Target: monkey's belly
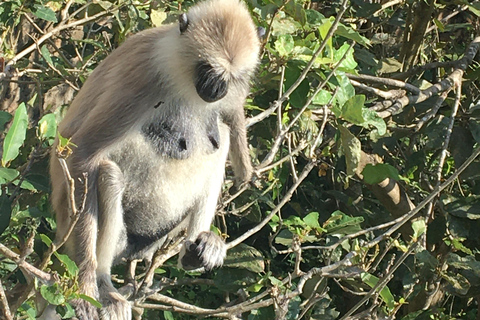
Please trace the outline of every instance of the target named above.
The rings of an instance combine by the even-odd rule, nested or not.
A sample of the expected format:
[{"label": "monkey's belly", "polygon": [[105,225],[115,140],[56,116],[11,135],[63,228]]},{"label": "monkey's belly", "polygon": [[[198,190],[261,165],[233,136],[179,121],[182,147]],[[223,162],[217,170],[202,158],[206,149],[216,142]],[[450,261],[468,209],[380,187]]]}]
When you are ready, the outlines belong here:
[{"label": "monkey's belly", "polygon": [[183,159],[171,158],[165,155],[159,155],[158,150],[141,132],[133,134],[115,151],[111,153],[111,159],[118,164],[124,176],[125,189],[122,202],[124,223],[125,227],[126,247],[121,250],[121,257],[137,257],[152,248],[166,235],[181,223],[188,225],[188,216],[192,214],[201,214],[205,200],[209,195],[212,185],[217,185],[219,191],[223,182],[224,170],[229,144],[229,130],[223,123],[220,128],[218,150],[212,153],[206,153],[202,147],[193,151],[190,157]]}]

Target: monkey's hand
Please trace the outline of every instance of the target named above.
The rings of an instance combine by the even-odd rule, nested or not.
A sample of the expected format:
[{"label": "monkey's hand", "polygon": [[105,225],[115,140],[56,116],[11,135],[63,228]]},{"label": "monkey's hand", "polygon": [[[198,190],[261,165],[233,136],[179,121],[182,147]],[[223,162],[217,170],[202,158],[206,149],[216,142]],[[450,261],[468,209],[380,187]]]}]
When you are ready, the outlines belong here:
[{"label": "monkey's hand", "polygon": [[252,175],[254,171],[251,163],[250,160],[246,161],[243,165],[239,167],[234,170],[235,176],[235,185],[238,189],[243,185],[247,183],[250,183],[252,179]]},{"label": "monkey's hand", "polygon": [[224,240],[213,232],[201,232],[195,242],[189,241],[185,241],[185,253],[181,259],[182,267],[186,270],[194,270],[203,267],[208,271],[216,267],[220,267],[221,266],[226,255],[226,246]]}]

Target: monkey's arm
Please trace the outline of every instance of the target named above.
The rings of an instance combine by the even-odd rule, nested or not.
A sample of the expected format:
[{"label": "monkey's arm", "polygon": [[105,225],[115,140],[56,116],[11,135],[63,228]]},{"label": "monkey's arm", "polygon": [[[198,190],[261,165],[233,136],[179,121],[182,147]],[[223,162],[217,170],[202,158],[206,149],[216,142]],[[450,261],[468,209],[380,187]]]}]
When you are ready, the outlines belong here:
[{"label": "monkey's arm", "polygon": [[242,105],[238,106],[228,113],[224,115],[224,120],[230,128],[230,148],[229,155],[233,168],[235,174],[236,182],[239,183],[247,182],[251,179],[253,170],[248,146],[246,131],[246,123]]}]

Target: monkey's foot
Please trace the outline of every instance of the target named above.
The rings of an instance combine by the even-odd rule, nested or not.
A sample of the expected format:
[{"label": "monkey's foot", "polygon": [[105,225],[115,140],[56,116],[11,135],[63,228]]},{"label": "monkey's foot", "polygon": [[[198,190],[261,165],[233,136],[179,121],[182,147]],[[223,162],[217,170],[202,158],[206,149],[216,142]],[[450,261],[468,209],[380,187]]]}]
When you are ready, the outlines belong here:
[{"label": "monkey's foot", "polygon": [[77,316],[71,319],[75,320],[99,320],[99,317],[98,312],[96,307],[89,302],[86,301],[82,299],[76,299],[71,302],[71,303],[75,310],[76,315]]},{"label": "monkey's foot", "polygon": [[111,292],[104,293],[102,297],[102,304],[103,306],[100,312],[100,316],[101,320],[132,320],[132,315],[130,303],[119,293],[115,291],[109,291]]},{"label": "monkey's foot", "polygon": [[185,253],[181,260],[182,267],[186,270],[191,270],[204,267],[207,271],[217,267],[221,266],[226,255],[226,245],[222,238],[212,232],[202,232],[197,238],[195,242],[189,241],[185,241]]}]

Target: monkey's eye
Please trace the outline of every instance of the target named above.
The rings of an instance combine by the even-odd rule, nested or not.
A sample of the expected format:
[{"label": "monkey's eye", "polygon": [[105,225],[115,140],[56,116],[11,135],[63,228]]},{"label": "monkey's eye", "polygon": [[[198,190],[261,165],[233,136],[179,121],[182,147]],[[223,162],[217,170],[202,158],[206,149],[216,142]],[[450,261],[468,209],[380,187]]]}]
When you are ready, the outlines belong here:
[{"label": "monkey's eye", "polygon": [[182,13],[179,17],[179,28],[182,35],[187,29],[189,24],[188,18],[186,13]]},{"label": "monkey's eye", "polygon": [[264,28],[260,26],[258,27],[257,28],[257,34],[259,39],[263,39],[264,35],[265,37],[266,32],[265,28]]},{"label": "monkey's eye", "polygon": [[227,81],[223,79],[222,75],[215,72],[214,68],[208,63],[203,61],[198,63],[196,70],[195,86],[198,94],[204,101],[209,102],[214,102],[219,100],[224,97],[227,93],[228,89],[228,85]]}]

